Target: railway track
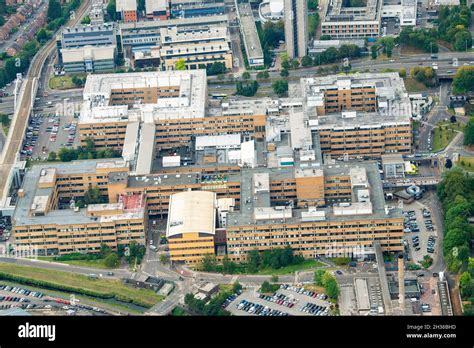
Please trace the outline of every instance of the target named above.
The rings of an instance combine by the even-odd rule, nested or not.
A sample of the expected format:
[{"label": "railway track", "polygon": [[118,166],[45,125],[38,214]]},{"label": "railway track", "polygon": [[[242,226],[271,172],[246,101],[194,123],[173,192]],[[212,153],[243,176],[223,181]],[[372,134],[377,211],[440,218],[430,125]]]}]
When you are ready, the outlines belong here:
[{"label": "railway track", "polygon": [[[20,99],[16,115],[12,121],[12,125],[3,149],[2,155],[0,158],[0,180],[1,206],[5,206],[6,199],[8,194],[11,172],[16,160],[21,146],[28,122],[29,117],[34,101],[32,95],[35,91],[37,87],[35,84],[40,75],[46,60],[55,47],[55,37],[40,49],[33,59],[31,63],[21,88],[24,92],[20,92]],[[75,18],[70,20],[67,25],[72,26],[77,25],[85,15],[90,6],[91,0],[84,0],[77,12]]]}]

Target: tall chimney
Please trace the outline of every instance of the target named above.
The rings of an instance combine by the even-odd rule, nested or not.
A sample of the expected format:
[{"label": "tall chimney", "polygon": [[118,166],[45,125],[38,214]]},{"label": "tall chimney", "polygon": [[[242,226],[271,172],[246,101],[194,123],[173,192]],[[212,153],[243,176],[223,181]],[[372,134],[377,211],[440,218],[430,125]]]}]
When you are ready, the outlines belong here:
[{"label": "tall chimney", "polygon": [[405,294],[404,273],[404,259],[403,255],[399,255],[398,262],[398,274],[399,294],[399,301],[400,307],[403,311],[405,307]]}]

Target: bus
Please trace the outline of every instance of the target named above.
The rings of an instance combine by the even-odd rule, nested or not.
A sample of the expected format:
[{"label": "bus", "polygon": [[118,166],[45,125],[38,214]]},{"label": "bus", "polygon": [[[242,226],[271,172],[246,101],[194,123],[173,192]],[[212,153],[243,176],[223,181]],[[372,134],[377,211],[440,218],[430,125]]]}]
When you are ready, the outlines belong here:
[{"label": "bus", "polygon": [[219,94],[215,93],[216,94],[212,94],[212,99],[219,100],[221,100],[227,97],[227,94],[221,94],[223,93]]}]

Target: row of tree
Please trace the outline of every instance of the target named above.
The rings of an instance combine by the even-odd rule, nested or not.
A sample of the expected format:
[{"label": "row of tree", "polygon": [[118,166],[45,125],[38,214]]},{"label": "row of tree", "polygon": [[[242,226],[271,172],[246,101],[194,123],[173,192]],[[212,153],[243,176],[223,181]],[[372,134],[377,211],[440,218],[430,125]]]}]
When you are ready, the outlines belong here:
[{"label": "row of tree", "polygon": [[469,257],[469,241],[474,235],[474,230],[467,219],[474,214],[474,177],[468,175],[458,168],[454,168],[449,171],[438,186],[437,192],[443,206],[445,223],[444,222],[445,234],[443,244],[443,252],[447,263],[448,269],[452,272],[459,272],[467,269]]},{"label": "row of tree", "polygon": [[102,150],[96,151],[94,143],[91,139],[85,139],[86,145],[75,148],[70,148],[62,147],[58,153],[51,151],[48,156],[48,161],[55,161],[68,162],[76,160],[92,159],[109,158],[113,158],[120,157],[120,153],[116,151],[111,149]]},{"label": "row of tree", "polygon": [[278,269],[284,267],[301,263],[305,259],[301,256],[295,255],[290,246],[283,248],[278,248],[261,252],[255,249],[248,253],[246,263],[237,264],[231,261],[226,255],[223,259],[222,264],[218,264],[214,255],[209,254],[204,257],[200,266],[203,271],[210,272],[216,272],[228,274],[239,273],[255,273],[263,269]]}]

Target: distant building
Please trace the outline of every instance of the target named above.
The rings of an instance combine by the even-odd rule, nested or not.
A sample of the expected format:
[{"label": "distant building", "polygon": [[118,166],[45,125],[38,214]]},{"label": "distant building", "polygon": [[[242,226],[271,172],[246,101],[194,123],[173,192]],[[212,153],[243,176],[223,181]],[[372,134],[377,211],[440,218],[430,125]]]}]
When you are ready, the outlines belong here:
[{"label": "distant building", "polygon": [[202,17],[209,16],[222,15],[226,13],[225,0],[174,0],[171,3],[171,7],[170,12],[172,18],[183,18]]},{"label": "distant building", "polygon": [[[105,24],[89,25],[80,25],[71,28],[67,27],[58,35],[56,44],[58,52],[58,60],[59,64],[63,64],[63,56],[65,55],[69,56],[68,61],[71,62],[71,58],[73,58],[73,54],[79,51],[86,55],[86,50],[78,50],[85,47],[94,47],[94,50],[89,50],[93,55],[99,52],[110,51],[111,47],[113,47],[113,59],[115,58],[116,52],[116,31],[114,23],[103,23]],[[97,50],[98,47],[107,47],[107,49]]]},{"label": "distant building", "polygon": [[154,19],[165,20],[170,18],[169,0],[145,0],[145,4],[146,16],[149,19]]},{"label": "distant building", "polygon": [[132,22],[137,22],[138,20],[137,7],[137,0],[117,0],[116,3],[116,11],[120,14],[121,18],[125,23]]},{"label": "distant building", "polygon": [[205,68],[213,63],[218,62],[223,63],[227,69],[231,69],[233,64],[230,36],[226,27],[211,27],[206,30],[179,30],[175,27],[171,28],[161,28],[160,33],[160,51],[161,66],[163,70],[174,70],[176,62],[181,59],[184,59],[187,69],[192,69]]},{"label": "distant building", "polygon": [[285,22],[285,41],[288,55],[290,59],[304,57],[307,53],[308,34],[307,23],[307,0],[284,0]]},{"label": "distant building", "polygon": [[381,9],[383,0],[367,0],[366,7],[350,7],[345,5],[348,4],[341,0],[334,1],[326,1],[321,23],[321,35],[329,35],[332,39],[347,38],[363,38],[378,37],[380,30]]},{"label": "distant building", "polygon": [[115,66],[115,46],[111,45],[112,46],[98,46],[100,47],[87,46],[75,48],[63,49],[62,52],[62,59],[65,73],[88,73],[112,71]]}]

